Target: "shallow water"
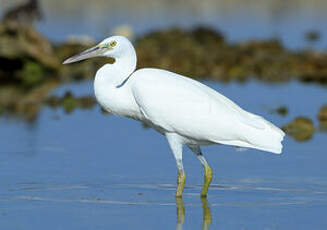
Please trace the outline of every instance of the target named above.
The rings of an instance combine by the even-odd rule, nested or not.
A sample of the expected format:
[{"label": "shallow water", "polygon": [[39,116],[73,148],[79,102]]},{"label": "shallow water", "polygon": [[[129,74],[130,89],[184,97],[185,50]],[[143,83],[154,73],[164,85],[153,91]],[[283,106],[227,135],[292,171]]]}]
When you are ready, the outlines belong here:
[{"label": "shallow water", "polygon": [[[254,150],[238,152],[234,148],[223,146],[212,146],[204,148],[205,154],[214,171],[213,185],[209,191],[207,203],[199,198],[202,180],[202,169],[199,163],[189,150],[185,149],[184,157],[187,179],[183,203],[174,199],[176,175],[175,161],[164,138],[151,129],[144,129],[140,123],[129,119],[102,114],[98,106],[90,110],[77,110],[68,116],[62,109],[55,110],[45,107],[36,122],[31,124],[8,118],[0,118],[0,167],[1,171],[0,192],[0,225],[2,229],[176,229],[207,229],[208,225],[212,229],[324,229],[327,225],[324,214],[327,209],[327,174],[325,169],[326,155],[326,133],[317,132],[310,141],[299,143],[287,136],[284,142],[284,150],[281,156]],[[305,85],[295,82],[287,84],[269,86],[255,82],[226,84],[205,82],[250,111],[260,114],[280,126],[300,115],[310,116],[316,123],[316,115],[321,105],[326,102],[327,94],[326,89],[315,85]],[[63,86],[53,93],[61,96],[67,90],[72,90],[77,95],[93,94],[91,81]],[[270,111],[281,105],[287,106],[290,112],[285,118]],[[253,98],[254,93],[262,96]]]}]

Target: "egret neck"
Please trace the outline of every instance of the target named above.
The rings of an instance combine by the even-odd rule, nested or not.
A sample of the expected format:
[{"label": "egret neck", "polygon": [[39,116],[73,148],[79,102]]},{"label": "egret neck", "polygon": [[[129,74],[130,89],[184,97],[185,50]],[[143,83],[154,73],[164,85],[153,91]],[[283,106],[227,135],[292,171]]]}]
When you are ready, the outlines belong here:
[{"label": "egret neck", "polygon": [[[128,49],[126,49],[116,57],[115,58],[115,62],[112,64],[108,64],[102,67],[107,69],[106,70],[107,75],[101,77],[111,78],[107,80],[111,81],[110,82],[118,87],[122,85],[133,72],[135,71],[137,63],[137,58],[136,53],[134,48],[131,44]],[[111,75],[112,72],[112,77]]]},{"label": "egret neck", "polygon": [[94,86],[95,95],[99,103],[107,110],[113,113],[125,116],[129,113],[134,113],[135,108],[134,101],[131,97],[132,96],[130,92],[127,87],[124,87],[130,75],[135,71],[137,62],[137,58],[135,50],[131,44],[130,47],[117,55],[113,64],[107,64],[100,68],[97,72],[95,77]]}]

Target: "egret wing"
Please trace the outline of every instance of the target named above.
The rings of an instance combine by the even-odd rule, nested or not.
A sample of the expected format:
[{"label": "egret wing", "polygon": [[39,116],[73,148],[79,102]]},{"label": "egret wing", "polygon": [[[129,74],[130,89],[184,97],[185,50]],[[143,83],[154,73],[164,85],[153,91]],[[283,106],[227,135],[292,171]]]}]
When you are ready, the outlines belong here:
[{"label": "egret wing", "polygon": [[268,121],[257,115],[247,112],[230,100],[217,92],[199,82],[193,80],[167,71],[156,69],[142,69],[135,72],[132,76],[132,92],[141,112],[147,120],[164,132],[173,132],[200,142],[218,143],[237,146],[254,148],[275,153],[281,153],[282,147],[281,142],[284,136],[284,132]]},{"label": "egret wing", "polygon": [[[239,139],[241,134],[236,128],[241,121],[239,114],[242,109],[230,100],[204,85],[191,79],[166,71],[154,69],[143,69],[133,73],[133,93],[135,100],[144,116],[155,125],[169,132],[175,132],[181,135],[198,140],[213,141],[222,140],[220,141]],[[248,125],[263,129],[263,124],[252,119],[242,118]]]}]

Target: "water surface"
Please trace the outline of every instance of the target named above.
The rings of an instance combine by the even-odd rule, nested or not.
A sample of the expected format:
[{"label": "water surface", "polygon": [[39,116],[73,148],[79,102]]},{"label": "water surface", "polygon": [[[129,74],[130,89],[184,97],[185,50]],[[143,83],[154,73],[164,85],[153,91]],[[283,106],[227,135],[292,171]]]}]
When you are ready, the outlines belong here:
[{"label": "water surface", "polygon": [[[212,146],[204,148],[205,155],[214,170],[213,184],[209,192],[207,207],[199,198],[202,180],[202,169],[200,164],[190,151],[185,149],[184,157],[187,179],[183,205],[174,198],[176,175],[175,161],[163,136],[150,129],[144,129],[140,123],[130,119],[102,114],[97,106],[90,110],[77,110],[68,116],[62,109],[54,110],[47,107],[43,108],[36,122],[32,124],[13,119],[0,118],[0,166],[1,170],[0,193],[0,226],[4,229],[52,229],[174,229],[183,225],[184,229],[205,229],[209,224],[212,229],[322,229],[327,226],[324,214],[327,208],[327,174],[325,169],[326,155],[326,133],[317,132],[311,141],[299,143],[286,136],[283,154],[276,155],[255,150],[239,151],[227,146]],[[308,116],[316,121],[316,114],[322,103],[326,102],[327,92],[325,88],[313,85],[305,85],[295,82],[287,84],[268,86],[257,82],[225,84],[205,82],[250,111],[260,114],[280,126],[300,115]],[[71,90],[77,95],[93,94],[91,81],[82,83],[66,85],[52,93],[62,95],[66,90]],[[270,111],[281,105],[287,106],[290,112],[285,118]],[[185,223],[181,221],[183,206],[185,210]],[[253,91],[261,97],[253,97]],[[211,225],[207,219],[211,216]]]}]

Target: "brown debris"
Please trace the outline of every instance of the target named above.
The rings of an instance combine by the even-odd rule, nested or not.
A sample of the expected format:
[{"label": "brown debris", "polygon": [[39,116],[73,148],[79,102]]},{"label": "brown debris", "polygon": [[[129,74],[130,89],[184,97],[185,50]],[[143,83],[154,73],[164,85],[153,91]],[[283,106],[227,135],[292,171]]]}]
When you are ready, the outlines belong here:
[{"label": "brown debris", "polygon": [[286,125],[285,124],[282,128],[288,135],[292,136],[295,140],[300,141],[306,141],[311,139],[315,131],[315,128],[312,121],[308,118],[304,117],[298,117]]},{"label": "brown debris", "polygon": [[325,105],[320,108],[322,109],[320,109],[317,117],[319,122],[320,130],[325,131],[327,131],[327,105]]}]

